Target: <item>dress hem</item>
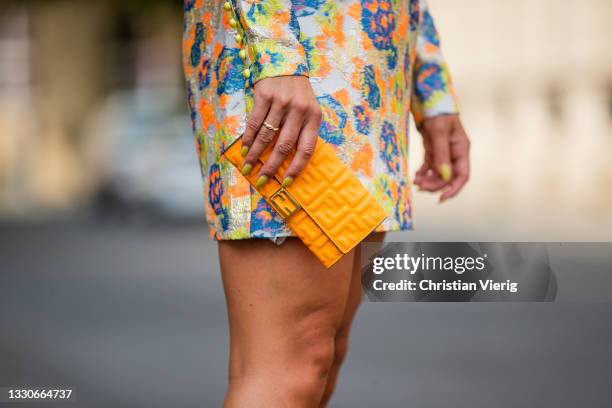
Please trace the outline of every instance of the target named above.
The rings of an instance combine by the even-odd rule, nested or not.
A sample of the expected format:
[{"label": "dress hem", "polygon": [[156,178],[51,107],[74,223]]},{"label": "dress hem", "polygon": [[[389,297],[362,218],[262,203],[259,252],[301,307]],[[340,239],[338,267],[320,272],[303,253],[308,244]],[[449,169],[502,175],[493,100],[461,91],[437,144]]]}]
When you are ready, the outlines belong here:
[{"label": "dress hem", "polygon": [[[213,232],[211,234],[211,238],[216,241],[234,241],[252,239],[270,239],[272,240],[280,238],[297,237],[297,235],[290,233],[268,234],[264,234],[256,236],[244,235],[221,236]],[[373,232],[390,232],[411,231],[415,230],[411,222],[411,225],[407,227],[390,228],[386,228],[382,230],[375,229]]]}]

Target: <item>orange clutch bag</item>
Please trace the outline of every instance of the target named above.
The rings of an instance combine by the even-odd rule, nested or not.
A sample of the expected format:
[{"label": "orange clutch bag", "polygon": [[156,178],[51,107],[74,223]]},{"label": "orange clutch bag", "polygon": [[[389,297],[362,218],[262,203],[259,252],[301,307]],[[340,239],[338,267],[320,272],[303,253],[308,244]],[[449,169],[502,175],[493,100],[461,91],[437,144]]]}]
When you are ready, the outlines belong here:
[{"label": "orange clutch bag", "polygon": [[[257,190],[318,259],[329,268],[370,234],[386,217],[385,212],[370,193],[336,155],[332,147],[323,140],[319,138],[315,151],[305,169],[288,188],[282,188],[283,175],[293,158],[292,154],[284,161],[276,175],[262,187]],[[242,168],[243,158],[240,153],[241,147],[240,137],[224,150],[223,155],[238,169]],[[273,149],[272,145],[263,153],[247,178],[254,187],[259,170],[269,157]]]}]

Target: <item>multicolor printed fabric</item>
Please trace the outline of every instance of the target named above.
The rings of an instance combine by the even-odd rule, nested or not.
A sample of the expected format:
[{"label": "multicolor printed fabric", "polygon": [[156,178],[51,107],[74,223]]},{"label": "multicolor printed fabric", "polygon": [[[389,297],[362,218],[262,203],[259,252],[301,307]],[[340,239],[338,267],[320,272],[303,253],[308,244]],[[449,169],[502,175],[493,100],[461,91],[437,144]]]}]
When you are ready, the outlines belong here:
[{"label": "multicolor printed fabric", "polygon": [[253,103],[253,84],[262,79],[284,75],[308,76],[323,113],[320,136],[334,147],[338,155],[390,214],[377,231],[407,230],[412,228],[412,206],[407,158],[409,117],[411,112],[417,123],[428,117],[457,112],[457,106],[448,71],[441,54],[439,38],[425,0],[231,0],[225,4],[218,0],[184,0],[184,62],[188,99],[204,184],[207,218],[214,239],[274,238],[293,235],[285,224],[233,165],[221,158],[224,148],[241,135]]}]

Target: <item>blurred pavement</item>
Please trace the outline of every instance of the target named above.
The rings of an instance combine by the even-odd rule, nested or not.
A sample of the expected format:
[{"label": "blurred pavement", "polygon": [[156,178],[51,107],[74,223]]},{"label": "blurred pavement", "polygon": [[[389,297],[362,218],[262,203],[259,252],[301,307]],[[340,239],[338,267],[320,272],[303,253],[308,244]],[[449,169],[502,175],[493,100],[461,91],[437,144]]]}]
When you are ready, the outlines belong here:
[{"label": "blurred pavement", "polygon": [[[76,385],[78,402],[69,406],[114,408],[199,407],[220,407],[226,382],[227,325],[215,245],[208,238],[206,226],[199,222],[176,224],[133,224],[129,227],[88,223],[0,224],[0,386],[27,385]],[[612,328],[610,324],[612,305],[603,303],[523,304],[364,304],[353,329],[352,346],[332,407],[361,408],[373,407],[514,407],[609,407],[612,394]]]}]

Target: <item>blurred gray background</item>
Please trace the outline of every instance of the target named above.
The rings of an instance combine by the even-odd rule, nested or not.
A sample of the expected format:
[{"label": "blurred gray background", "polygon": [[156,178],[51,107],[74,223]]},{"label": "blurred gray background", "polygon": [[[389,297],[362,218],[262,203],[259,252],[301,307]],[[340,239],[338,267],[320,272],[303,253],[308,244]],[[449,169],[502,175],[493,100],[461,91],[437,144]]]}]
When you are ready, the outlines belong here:
[{"label": "blurred gray background", "polygon": [[[181,5],[179,0],[72,0],[20,1],[0,0],[0,385],[76,385],[79,407],[220,407],[227,374],[227,322],[214,242],[210,241],[203,218],[201,181],[184,96],[180,63]],[[496,0],[430,0],[461,102],[464,121],[473,141],[473,177],[461,197],[439,207],[429,194],[414,192],[416,232],[390,235],[391,240],[438,241],[612,241],[612,50],[607,39],[612,37],[612,3],[608,0]],[[612,336],[610,303],[506,304],[365,304],[354,327],[351,351],[332,407],[609,407],[612,394]],[[422,150],[417,133],[413,133],[410,156],[413,170],[420,164]]]},{"label": "blurred gray background", "polygon": [[[189,225],[165,224],[123,226],[91,223],[3,226],[0,241],[2,252],[2,271],[0,279],[0,385],[71,385],[77,387],[78,407],[221,407],[227,373],[227,323],[215,247],[208,239],[204,225],[195,222]],[[609,407],[611,394],[612,336],[610,303],[447,303],[364,303],[355,323],[350,352],[332,407],[362,408],[377,407],[556,407]]]}]

